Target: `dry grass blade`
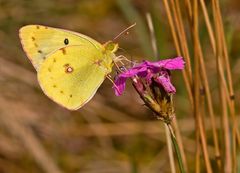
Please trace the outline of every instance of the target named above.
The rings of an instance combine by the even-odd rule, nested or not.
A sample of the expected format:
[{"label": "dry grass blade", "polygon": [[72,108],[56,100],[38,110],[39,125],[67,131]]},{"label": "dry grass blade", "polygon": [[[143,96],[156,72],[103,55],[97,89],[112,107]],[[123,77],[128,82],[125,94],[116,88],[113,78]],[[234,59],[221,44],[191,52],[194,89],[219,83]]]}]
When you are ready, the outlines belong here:
[{"label": "dry grass blade", "polygon": [[232,80],[231,69],[230,65],[229,60],[230,59],[228,54],[226,42],[225,36],[222,19],[221,13],[218,1],[215,1],[216,14],[214,15],[217,16],[218,21],[220,34],[219,33],[220,39],[220,40],[222,43],[222,48],[224,61],[226,70],[227,78],[228,83],[229,95],[226,96],[230,98],[230,100],[228,100],[233,123],[234,137],[236,134],[236,139],[238,140],[238,144],[240,147],[240,133],[238,128],[236,128],[238,123],[237,119],[236,121],[235,110],[235,104],[234,95],[233,84]]},{"label": "dry grass blade", "polygon": [[204,18],[208,32],[210,40],[211,45],[214,53],[215,56],[216,54],[216,46],[215,39],[212,27],[210,21],[207,10],[204,0],[200,0],[201,7],[203,12]]},{"label": "dry grass blade", "polygon": [[[228,151],[225,156],[224,167],[225,171],[230,172],[232,171],[235,172],[237,171],[236,144],[236,139],[239,139],[239,130],[236,125],[237,121],[235,115],[234,100],[232,99],[234,95],[232,85],[231,73],[230,70],[229,59],[227,51],[225,38],[223,29],[222,20],[220,12],[219,2],[215,0],[212,0],[213,12],[215,27],[216,36],[217,44],[217,52],[216,56],[217,60],[217,67],[219,76],[219,80],[221,100],[222,104],[226,104],[226,100],[228,104],[230,109],[230,113],[232,121],[233,126],[232,130],[233,134],[232,141],[232,152],[231,151],[231,146],[229,145],[227,140],[229,140],[227,135],[225,135],[225,151]],[[228,133],[228,129],[226,128],[230,125],[224,123],[224,129],[225,133]],[[226,68],[227,72],[227,77],[229,86],[227,86],[227,82],[225,78],[224,71]],[[228,119],[227,112],[224,112],[224,109],[223,110],[223,116],[225,116],[225,119]],[[228,154],[232,153],[232,160],[231,162],[231,158]],[[226,64],[225,68],[224,66],[224,64]],[[225,106],[223,108],[227,109]]]},{"label": "dry grass blade", "polygon": [[196,127],[198,127],[199,128],[200,138],[201,141],[204,158],[205,163],[206,167],[208,173],[212,173],[212,170],[207,149],[207,145],[206,138],[204,130],[203,122],[201,112],[199,109],[200,109],[200,87],[201,83],[200,76],[200,68],[199,45],[198,26],[198,1],[196,0],[194,0],[193,5],[193,31],[194,51],[194,68],[195,66],[194,73],[194,112],[196,120]]},{"label": "dry grass blade", "polygon": [[192,21],[192,15],[193,17],[192,11],[191,4],[190,0],[183,0],[185,1],[185,5],[188,11],[187,15],[188,14],[189,21]]},{"label": "dry grass blade", "polygon": [[103,138],[99,134],[105,133],[104,134],[109,134],[108,133],[108,131],[104,125],[100,118],[94,115],[90,117],[84,114],[83,115],[83,116],[88,123],[91,124],[91,123],[93,124],[97,123],[99,124],[99,128],[98,129],[94,128],[94,125],[90,126],[92,131],[96,134],[97,139],[98,138],[100,145],[101,143],[102,149],[100,151],[102,154],[106,156],[110,154],[108,153],[113,153],[114,149],[113,148],[113,144],[111,138],[107,135],[105,136],[107,137]]},{"label": "dry grass blade", "polygon": [[[228,88],[224,89],[226,94],[229,89],[229,95],[227,95],[224,97],[230,98],[229,103],[230,112],[232,120],[233,127],[232,150],[232,157],[233,171],[234,173],[237,172],[237,155],[236,142],[238,139],[238,144],[240,147],[240,133],[238,128],[237,127],[238,122],[237,121],[235,113],[235,106],[234,93],[232,81],[231,70],[227,48],[226,43],[223,25],[221,13],[219,3],[218,1],[215,1],[215,9],[218,22],[219,26],[220,34],[219,33],[220,39],[220,40],[222,43],[223,53],[223,57],[226,70],[228,84]],[[226,146],[228,146],[227,143]],[[231,148],[230,145],[229,148]]]},{"label": "dry grass blade", "polygon": [[[199,39],[197,39],[197,47],[199,55],[200,62],[201,78],[203,82],[203,86],[205,90],[207,102],[208,111],[211,119],[212,128],[213,138],[215,149],[215,154],[216,160],[219,170],[221,169],[221,164],[219,159],[217,158],[220,158],[220,150],[217,133],[216,127],[216,123],[214,111],[213,106],[212,98],[209,86],[206,69],[201,46]],[[199,1],[201,2],[201,6],[203,10],[204,16],[205,21],[207,26],[210,38],[213,48],[214,53],[216,52],[215,49],[215,41],[212,30],[209,20],[205,5],[203,1]]]},{"label": "dry grass blade", "polygon": [[[201,76],[206,94],[207,103],[208,109],[209,115],[210,113],[212,128],[213,134],[213,138],[215,149],[215,154],[216,158],[221,158],[220,157],[220,151],[219,146],[217,133],[216,128],[215,118],[212,101],[211,95],[209,87],[209,82],[208,82],[206,70],[203,56],[202,49],[200,44],[199,39],[195,40],[198,42],[197,47],[199,55],[200,62]],[[184,53],[185,51],[184,56],[188,57],[185,59],[189,59],[189,56],[187,43],[185,33],[184,31],[182,18],[179,1],[175,1],[171,0],[171,6],[173,9],[174,18],[176,21],[176,25],[179,29],[178,36],[179,34],[179,39],[182,40],[181,44],[179,45],[185,45],[181,47],[183,48],[182,49]],[[221,160],[217,159],[217,161],[219,169],[220,169],[220,161]],[[205,13],[205,18],[209,17],[208,16],[206,10]],[[214,38],[211,38],[213,45],[214,43]],[[209,20],[205,20],[209,22],[206,24],[210,25]],[[211,28],[207,27],[209,28],[209,32],[211,33]],[[190,7],[190,11],[192,11],[191,6]],[[191,69],[190,68],[189,73],[191,73]],[[190,4],[190,2],[187,2],[187,4]],[[191,76],[190,74],[190,78],[191,80]],[[191,16],[191,14],[188,15]]]},{"label": "dry grass blade", "polygon": [[200,173],[201,171],[201,164],[200,160],[201,152],[201,146],[199,130],[197,128],[196,130],[196,134],[195,132],[196,136],[196,150],[195,161],[196,159],[195,164],[195,173]]},{"label": "dry grass blade", "polygon": [[174,0],[170,0],[173,13],[173,16],[175,21],[176,27],[179,32],[177,32],[178,37],[180,42],[179,41],[183,55],[186,61],[186,69],[187,73],[190,83],[191,87],[192,85],[192,70],[191,66],[190,55],[188,49],[188,44],[185,31],[184,28],[182,16],[181,12],[180,7],[179,1],[177,0],[174,3]]},{"label": "dry grass blade", "polygon": [[159,53],[157,49],[157,45],[156,40],[154,29],[151,15],[150,13],[147,13],[146,16],[147,21],[150,33],[151,42],[153,51],[155,58],[159,59]]},{"label": "dry grass blade", "polygon": [[[163,0],[165,8],[167,14],[168,20],[170,27],[173,38],[174,44],[178,55],[181,55],[181,53],[179,45],[179,41],[177,37],[177,35],[173,21],[171,13],[168,2],[168,0]],[[186,87],[189,98],[190,103],[192,106],[193,108],[193,102],[192,87],[190,83],[190,80],[188,79],[186,70],[183,70],[183,74],[184,80]]]},{"label": "dry grass blade", "polygon": [[[198,1],[194,1],[194,8],[193,10],[190,1],[184,1],[188,9],[188,14],[190,18],[190,22],[194,21],[193,29],[193,33],[195,56],[194,66],[195,68],[194,84],[195,86],[194,105],[194,109],[198,109],[200,101],[198,98],[200,97],[199,91],[201,83],[200,81],[202,80],[206,95],[208,110],[211,120],[213,135],[214,144],[215,148],[215,154],[219,170],[221,166],[219,158],[220,158],[220,152],[217,133],[216,128],[216,121],[214,113],[210,90],[203,56],[202,50],[199,39],[198,32],[198,15],[197,11]],[[179,2],[171,0],[171,7],[173,12],[176,25],[175,25],[180,31],[175,35],[175,30],[174,25],[169,6],[167,1],[164,1],[165,8],[167,12],[167,14],[172,32],[175,46],[177,51],[181,51],[179,45],[184,45],[181,46],[184,56],[189,56],[188,53],[186,39],[182,23],[182,19]],[[208,172],[212,172],[212,170],[207,149],[206,148],[206,139],[202,117],[203,113],[202,111],[201,116],[198,110],[195,110],[197,121],[198,126],[200,135],[201,142],[203,149],[204,157],[206,166]],[[214,49],[215,41],[212,32],[206,9],[203,3],[201,3],[203,10],[206,22],[210,37],[211,43]],[[179,44],[178,41],[180,40],[185,41],[186,44]],[[177,34],[178,34],[179,40],[177,39]],[[192,15],[195,18],[191,18]]]},{"label": "dry grass blade", "polygon": [[233,172],[232,171],[232,167],[231,154],[231,147],[230,140],[231,142],[230,136],[228,115],[227,111],[226,100],[224,98],[226,97],[225,94],[224,90],[221,86],[220,90],[222,99],[221,98],[222,106],[222,112],[223,116],[222,120],[224,131],[224,136],[225,148],[225,152],[224,156],[225,160],[224,165],[224,172],[229,173]]},{"label": "dry grass blade", "polygon": [[[179,146],[179,148],[182,158],[185,171],[188,172],[187,162],[185,153],[184,149],[181,135],[180,130],[178,127],[178,125],[176,117],[173,120],[173,126],[176,132],[176,136]],[[151,35],[151,40],[154,54],[157,55],[160,53],[157,50],[156,40],[154,32],[154,28],[153,27],[151,15],[149,13],[146,15],[147,19],[149,28]],[[171,164],[170,164],[172,172],[175,172],[175,167],[172,162],[172,156],[173,158],[172,151],[172,147],[170,150],[169,148],[171,145],[168,140],[171,142],[171,138],[169,133],[165,135],[167,135],[167,143],[168,147],[169,151],[169,156]],[[166,134],[167,132],[167,130],[165,125]],[[190,64],[190,59],[189,62]]]},{"label": "dry grass blade", "polygon": [[48,154],[43,147],[40,142],[33,133],[32,131],[22,124],[14,114],[15,113],[11,113],[11,110],[15,110],[17,109],[13,107],[16,106],[12,104],[7,102],[2,98],[0,98],[1,107],[0,107],[2,114],[0,117],[2,122],[3,122],[8,130],[14,135],[20,139],[25,146],[28,151],[32,154],[36,161],[42,168],[45,172],[50,173],[62,173],[62,172],[54,162]]},{"label": "dry grass blade", "polygon": [[142,49],[147,57],[152,57],[152,53],[151,49],[150,38],[149,40],[147,29],[139,13],[138,12],[129,0],[118,0],[116,1],[119,7],[125,15],[127,19],[128,19],[130,23],[135,23],[135,21],[137,25],[135,29],[136,29],[136,33],[138,37],[139,41],[140,44]]}]

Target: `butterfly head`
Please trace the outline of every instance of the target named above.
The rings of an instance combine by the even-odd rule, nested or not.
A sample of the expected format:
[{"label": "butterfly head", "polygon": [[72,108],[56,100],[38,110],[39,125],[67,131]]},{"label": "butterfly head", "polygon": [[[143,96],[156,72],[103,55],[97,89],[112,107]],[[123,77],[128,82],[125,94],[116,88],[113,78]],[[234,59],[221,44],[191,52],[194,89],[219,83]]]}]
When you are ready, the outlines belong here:
[{"label": "butterfly head", "polygon": [[118,50],[119,46],[118,44],[111,41],[106,42],[104,45],[103,45],[106,51],[110,51],[110,52],[114,53]]}]

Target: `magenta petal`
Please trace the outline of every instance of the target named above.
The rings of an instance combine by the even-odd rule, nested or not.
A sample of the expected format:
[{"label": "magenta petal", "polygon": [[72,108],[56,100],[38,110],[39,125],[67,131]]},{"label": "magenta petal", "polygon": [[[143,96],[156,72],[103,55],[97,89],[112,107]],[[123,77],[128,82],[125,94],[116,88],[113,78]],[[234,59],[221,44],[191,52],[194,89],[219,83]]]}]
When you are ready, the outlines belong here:
[{"label": "magenta petal", "polygon": [[114,88],[115,94],[116,96],[120,96],[123,92],[125,89],[126,82],[127,78],[130,78],[136,76],[134,75],[144,76],[144,74],[148,74],[145,72],[147,71],[147,67],[141,66],[136,66],[132,68],[126,71],[125,71],[118,75],[114,83],[113,90]]},{"label": "magenta petal", "polygon": [[134,76],[137,75],[141,77],[143,77],[147,70],[147,67],[143,66],[137,66],[135,67],[134,67],[120,74],[119,77],[122,77],[129,78]]},{"label": "magenta petal", "polygon": [[168,77],[161,75],[163,76],[160,76],[156,78],[155,77],[155,81],[163,87],[167,93],[176,93],[176,89],[175,88],[172,84],[169,77],[167,76]]},{"label": "magenta petal", "polygon": [[114,83],[114,84],[113,88],[116,96],[120,96],[123,92],[125,90],[126,80],[127,78],[119,76],[118,76]]},{"label": "magenta petal", "polygon": [[122,77],[118,77],[115,81],[114,83],[115,83],[113,87],[116,97],[117,96],[123,95],[122,94],[125,89],[126,83],[127,78]]},{"label": "magenta petal", "polygon": [[185,62],[184,61],[182,57],[176,57],[176,58],[164,60],[161,62],[164,64],[164,68],[168,69],[169,70],[182,70],[184,67]]},{"label": "magenta petal", "polygon": [[159,71],[161,69],[159,68],[164,68],[170,70],[175,70],[179,69],[180,70],[184,68],[184,65],[185,63],[182,57],[175,57],[177,58],[169,59],[161,60],[156,62],[144,61],[145,65],[151,68],[155,71]]},{"label": "magenta petal", "polygon": [[150,85],[152,82],[152,77],[155,75],[149,70],[148,69],[147,74],[145,78],[148,85]]}]

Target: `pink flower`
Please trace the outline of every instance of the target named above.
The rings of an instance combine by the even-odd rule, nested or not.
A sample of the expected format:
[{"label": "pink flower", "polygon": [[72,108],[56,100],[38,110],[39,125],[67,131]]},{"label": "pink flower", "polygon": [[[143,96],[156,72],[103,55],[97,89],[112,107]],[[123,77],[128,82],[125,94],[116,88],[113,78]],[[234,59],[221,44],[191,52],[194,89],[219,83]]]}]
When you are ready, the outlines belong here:
[{"label": "pink flower", "polygon": [[136,77],[141,79],[144,80],[144,84],[140,85],[142,90],[144,90],[143,86],[150,86],[153,82],[157,83],[160,87],[163,87],[166,92],[174,94],[176,91],[175,87],[172,84],[170,80],[170,70],[182,70],[184,67],[185,62],[184,61],[182,57],[175,57],[177,58],[161,60],[156,62],[144,61],[141,63],[131,68],[124,71],[117,76],[115,82],[115,86],[113,86],[115,93],[115,95],[120,96],[123,92],[125,88],[127,78],[132,78],[132,79],[136,78]]}]

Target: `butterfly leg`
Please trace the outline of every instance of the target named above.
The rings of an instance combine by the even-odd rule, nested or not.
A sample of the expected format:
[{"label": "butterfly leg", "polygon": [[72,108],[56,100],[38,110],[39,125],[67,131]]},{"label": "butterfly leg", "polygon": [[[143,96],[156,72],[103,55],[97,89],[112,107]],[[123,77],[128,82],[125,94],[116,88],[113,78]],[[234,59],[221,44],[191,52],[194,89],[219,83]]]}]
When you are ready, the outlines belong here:
[{"label": "butterfly leg", "polygon": [[127,59],[128,58],[123,55],[120,55],[118,56],[113,60],[116,62],[120,62],[124,60],[128,62],[132,62],[131,61]]},{"label": "butterfly leg", "polygon": [[113,85],[113,86],[117,88],[117,87],[110,74],[106,75],[106,77]]}]

